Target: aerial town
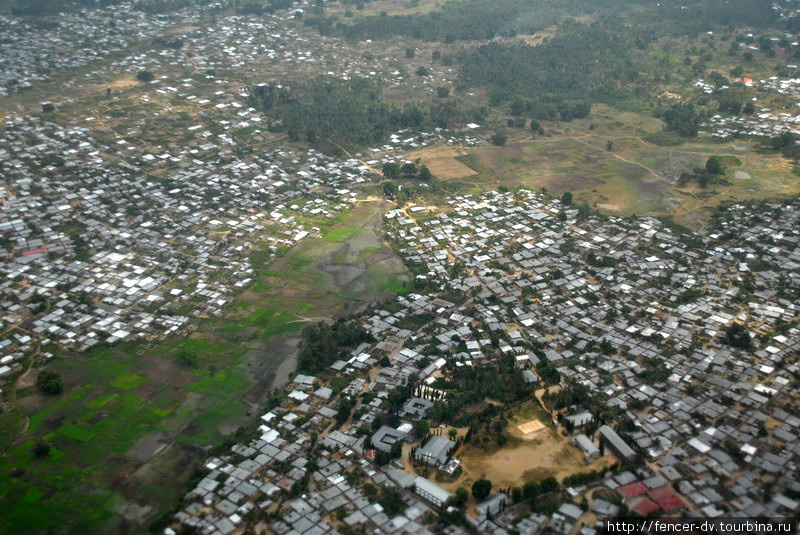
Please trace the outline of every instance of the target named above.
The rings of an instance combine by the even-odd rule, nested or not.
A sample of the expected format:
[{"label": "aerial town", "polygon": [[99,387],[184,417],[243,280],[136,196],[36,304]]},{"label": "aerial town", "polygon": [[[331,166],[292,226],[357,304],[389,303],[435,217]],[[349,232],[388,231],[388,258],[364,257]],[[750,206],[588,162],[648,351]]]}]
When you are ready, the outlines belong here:
[{"label": "aerial town", "polygon": [[[408,294],[355,320],[374,337],[325,369],[325,379],[298,374],[284,400],[265,413],[252,437],[205,461],[205,473],[174,518],[207,533],[232,533],[242,528],[278,533],[432,533],[436,513],[469,510],[444,533],[536,533],[548,526],[554,533],[597,533],[596,519],[619,514],[621,508],[641,515],[686,513],[707,516],[786,516],[798,508],[796,477],[798,419],[793,413],[800,333],[788,324],[797,316],[796,304],[784,298],[798,283],[799,205],[732,206],[709,236],[691,244],[652,218],[585,218],[559,201],[524,190],[514,193],[453,197],[439,209],[389,212],[390,236],[405,260],[421,267],[417,280],[437,283],[438,291]],[[480,422],[459,428],[459,416],[449,416],[453,384],[463,369],[510,367],[534,403],[531,421],[502,404],[497,416],[523,455],[482,500],[468,499],[459,480],[482,465],[474,458]],[[558,441],[573,459],[572,475],[554,483],[544,509],[539,510],[548,479],[528,486],[518,476],[543,462],[536,455],[540,441]],[[745,343],[725,337],[734,321],[747,327]],[[556,450],[545,463],[558,463]],[[460,304],[446,299],[460,294]]]},{"label": "aerial town", "polygon": [[[568,8],[550,0],[534,0],[537,23],[513,1],[464,0],[465,23],[450,2],[423,0],[322,1],[142,0],[96,2],[67,0],[15,1],[0,5],[0,419],[0,534],[135,533],[226,535],[416,534],[601,535],[609,518],[788,518],[800,513],[800,111],[798,7],[788,0],[773,1],[762,11],[727,7],[687,34],[666,32],[651,41],[636,35],[637,61],[584,80],[550,58],[518,60],[567,38],[607,44],[586,24],[624,14],[627,24],[648,26],[645,14],[583,0]],[[475,80],[500,48],[515,77],[548,68],[577,78],[546,96]],[[494,23],[483,8],[509,18],[484,38],[460,37],[458,24]],[[586,85],[586,102],[578,102],[570,87]],[[352,143],[347,128],[369,130]],[[602,27],[615,41],[619,27]]]}]

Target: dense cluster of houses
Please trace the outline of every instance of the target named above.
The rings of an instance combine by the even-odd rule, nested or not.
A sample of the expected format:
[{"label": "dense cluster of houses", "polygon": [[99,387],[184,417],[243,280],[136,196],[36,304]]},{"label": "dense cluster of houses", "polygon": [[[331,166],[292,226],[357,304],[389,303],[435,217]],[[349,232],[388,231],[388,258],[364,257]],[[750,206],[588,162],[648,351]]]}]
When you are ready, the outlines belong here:
[{"label": "dense cluster of houses", "polygon": [[[405,53],[367,42],[358,52],[314,31],[301,33],[285,25],[285,14],[245,17],[226,13],[203,19],[203,28],[180,34],[180,46],[154,46],[126,54],[126,46],[157,35],[178,39],[165,31],[176,26],[189,27],[216,6],[193,7],[165,16],[148,15],[124,3],[113,10],[96,9],[63,15],[52,29],[33,29],[17,18],[2,19],[9,29],[8,46],[24,43],[23,52],[8,56],[20,64],[6,72],[27,84],[32,81],[18,73],[36,70],[26,62],[54,57],[51,72],[88,63],[97,56],[83,57],[77,39],[91,39],[96,48],[115,53],[115,58],[99,64],[83,78],[93,79],[98,72],[151,70],[157,77],[128,94],[114,91],[93,101],[54,101],[56,113],[8,116],[0,142],[0,167],[4,188],[0,189],[2,244],[6,253],[0,262],[2,303],[3,359],[0,380],[19,371],[23,358],[50,342],[78,350],[131,339],[155,339],[193,329],[189,318],[220,314],[233,292],[248,286],[252,273],[248,258],[253,242],[268,237],[272,253],[319,231],[309,220],[331,217],[355,201],[354,188],[373,179],[376,165],[400,158],[399,152],[434,142],[476,144],[478,137],[440,130],[431,133],[397,132],[383,146],[347,159],[331,158],[313,150],[287,150],[271,144],[276,136],[269,133],[269,118],[247,105],[247,87],[237,80],[215,75],[214,69],[248,74],[259,82],[281,78],[301,64],[322,75],[329,66],[337,76],[378,76],[399,85],[407,76],[382,54]],[[440,79],[432,74],[421,81],[431,86]],[[439,76],[453,76],[441,64]],[[63,26],[74,25],[75,32],[61,31]],[[60,54],[48,53],[48,46],[59,48]]]},{"label": "dense cluster of houses", "polygon": [[55,73],[68,69],[81,68],[110,55],[123,52],[132,45],[159,36],[171,27],[195,24],[205,10],[214,9],[213,5],[187,8],[167,15],[150,15],[136,8],[132,2],[123,2],[107,8],[86,9],[60,14],[42,21],[30,20],[7,15],[0,16],[0,32],[3,36],[0,46],[0,57],[4,58],[0,72],[0,96],[4,96],[32,87],[42,81],[50,79]]},{"label": "dense cluster of houses", "polygon": [[[189,318],[219,315],[233,293],[241,290],[251,282],[250,251],[255,241],[268,240],[272,257],[281,246],[290,246],[320,230],[309,221],[324,221],[356,202],[351,186],[366,181],[373,171],[357,160],[336,160],[315,151],[269,150],[245,158],[227,154],[226,143],[238,144],[224,129],[216,135],[202,127],[185,127],[185,134],[197,140],[185,147],[153,145],[140,128],[130,127],[124,135],[96,136],[90,128],[96,118],[76,118],[72,125],[64,126],[31,116],[9,117],[0,144],[2,178],[0,227],[4,256],[0,259],[3,339],[3,365],[0,376],[10,375],[20,367],[23,358],[48,341],[81,351],[94,345],[136,339],[156,339],[192,328]],[[314,199],[302,197],[306,191],[318,190]]]},{"label": "dense cluster of houses", "polygon": [[[752,102],[757,104],[753,107],[754,112],[749,115],[743,113],[735,114],[716,114],[712,116],[700,126],[710,131],[713,138],[722,141],[738,138],[772,138],[780,136],[785,133],[800,134],[800,115],[783,111],[776,111],[758,104],[758,97],[752,97]],[[765,79],[753,80],[746,77],[741,79],[744,86],[768,93],[775,93],[789,97],[800,103],[800,78],[796,77],[790,78],[778,76],[772,76]],[[700,79],[695,82],[694,88],[707,94],[711,94],[729,87],[718,87],[709,81]],[[789,69],[796,70],[799,66],[792,64],[785,66]]]},{"label": "dense cluster of houses", "polygon": [[[784,516],[797,512],[800,419],[791,413],[796,398],[800,331],[796,325],[800,258],[800,203],[734,206],[721,213],[718,228],[704,236],[681,236],[654,218],[589,217],[555,199],[525,191],[453,197],[443,206],[387,212],[387,228],[399,254],[417,267],[418,281],[437,281],[439,290],[404,294],[357,320],[376,338],[331,365],[329,379],[298,375],[288,387],[285,400],[265,414],[254,439],[206,461],[207,475],[188,496],[176,520],[209,533],[231,534],[247,528],[287,534],[369,532],[423,534],[437,528],[435,512],[454,511],[454,496],[420,471],[421,466],[435,467],[436,474],[458,458],[454,442],[441,434],[416,437],[412,424],[427,417],[436,401],[447,397],[436,382],[461,366],[481,366],[502,354],[513,357],[520,372],[537,384],[544,366],[557,369],[563,388],[581,382],[607,406],[618,407],[632,426],[600,425],[587,407],[573,406],[568,411],[573,441],[589,462],[603,454],[613,455],[623,466],[587,483],[568,485],[561,493],[561,504],[553,514],[534,513],[503,491],[492,495],[468,512],[465,519],[483,533],[537,533],[546,527],[560,534],[596,534],[597,520],[618,514],[622,507],[639,515]],[[418,385],[402,406],[400,426],[382,425],[390,394],[413,376]],[[724,337],[731,324],[743,325],[750,342],[736,348]],[[337,420],[339,405],[346,398],[357,400],[350,418]],[[387,453],[401,448],[403,457],[385,464],[375,462],[377,452]],[[402,498],[403,506],[386,515],[386,492]],[[442,532],[452,535],[468,532],[453,524]],[[425,357],[432,344],[442,357]],[[467,298],[458,304],[445,298],[460,294]]]}]

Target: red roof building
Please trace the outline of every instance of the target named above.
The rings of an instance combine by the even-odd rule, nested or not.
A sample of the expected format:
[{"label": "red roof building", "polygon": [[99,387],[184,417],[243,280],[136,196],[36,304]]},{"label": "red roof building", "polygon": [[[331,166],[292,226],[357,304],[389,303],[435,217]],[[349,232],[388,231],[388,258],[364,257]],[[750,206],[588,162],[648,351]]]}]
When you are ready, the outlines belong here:
[{"label": "red roof building", "polygon": [[684,508],[686,504],[682,498],[672,489],[670,485],[664,485],[664,486],[653,489],[646,493],[648,496],[657,503],[660,508],[664,510],[665,513],[670,513],[678,510]]},{"label": "red roof building", "polygon": [[631,512],[632,511],[643,517],[645,517],[654,512],[660,509],[659,505],[654,502],[648,498],[645,497],[635,506],[631,508]]},{"label": "red roof building", "polygon": [[646,485],[641,482],[636,482],[626,485],[622,486],[616,489],[616,492],[623,498],[629,498],[645,494],[648,490]]}]

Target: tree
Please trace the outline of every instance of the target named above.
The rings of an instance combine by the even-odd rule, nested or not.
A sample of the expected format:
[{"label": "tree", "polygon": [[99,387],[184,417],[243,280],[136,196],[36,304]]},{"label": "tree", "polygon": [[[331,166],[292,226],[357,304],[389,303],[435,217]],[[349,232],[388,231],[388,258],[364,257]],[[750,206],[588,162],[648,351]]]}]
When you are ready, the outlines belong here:
[{"label": "tree", "polygon": [[353,401],[348,397],[341,399],[337,412],[336,419],[338,423],[342,423],[346,421],[350,416],[352,409],[353,405]]},{"label": "tree", "polygon": [[724,171],[721,158],[718,156],[712,156],[707,159],[705,167],[707,172],[717,175],[723,173]]},{"label": "tree", "polygon": [[491,136],[490,140],[493,144],[497,146],[502,146],[506,144],[507,138],[506,134],[502,132],[497,132]]},{"label": "tree", "polygon": [[540,492],[539,485],[534,481],[529,481],[524,484],[523,489],[523,495],[526,500],[532,499],[538,496]]},{"label": "tree", "polygon": [[53,395],[61,394],[63,391],[63,383],[60,375],[52,371],[44,370],[37,375],[37,387],[45,393]]},{"label": "tree", "polygon": [[382,170],[384,177],[389,178],[396,178],[400,176],[401,172],[401,167],[399,163],[393,162],[388,162],[383,166]]},{"label": "tree", "polygon": [[405,53],[406,58],[411,59],[415,57],[415,50],[412,48],[406,48]]},{"label": "tree", "polygon": [[391,459],[398,459],[402,457],[402,450],[403,446],[402,441],[398,441],[392,445],[390,452]]},{"label": "tree", "polygon": [[449,87],[441,86],[436,88],[436,94],[438,98],[447,98],[449,95],[450,91]]},{"label": "tree", "polygon": [[752,349],[753,344],[749,333],[743,325],[739,323],[733,323],[727,327],[723,339],[724,343],[734,347],[747,350]]},{"label": "tree", "polygon": [[421,77],[428,76],[429,72],[427,68],[423,66],[421,66],[417,69],[416,74]]},{"label": "tree", "polygon": [[42,104],[42,112],[45,113],[51,113],[55,111],[55,105],[51,102],[46,102]]},{"label": "tree", "polygon": [[608,140],[606,144],[606,150],[610,152],[613,150],[614,146],[614,145],[613,141],[609,140]]},{"label": "tree", "polygon": [[467,490],[463,487],[459,487],[455,493],[455,506],[461,508],[462,508],[466,505],[469,495]]},{"label": "tree", "polygon": [[50,445],[45,442],[38,442],[34,448],[33,452],[35,456],[40,458],[48,456],[51,450]]},{"label": "tree", "polygon": [[557,480],[552,476],[548,476],[550,477],[545,478],[541,481],[539,485],[542,493],[546,494],[558,490],[559,484]]},{"label": "tree", "polygon": [[565,211],[562,210],[558,215],[558,219],[563,222],[567,220],[568,218],[568,217]]},{"label": "tree", "polygon": [[147,83],[152,81],[156,78],[152,72],[146,70],[142,70],[137,73],[136,78],[139,81]]},{"label": "tree", "polygon": [[573,196],[571,192],[567,191],[562,194],[561,201],[563,205],[568,206],[572,204]]},{"label": "tree", "polygon": [[491,491],[492,487],[491,481],[484,479],[479,479],[473,483],[472,488],[472,493],[475,498],[479,500],[482,500],[488,497]]},{"label": "tree", "polygon": [[407,162],[401,166],[400,172],[403,176],[407,176],[411,177],[417,174],[417,169],[416,165],[412,162]]},{"label": "tree", "polygon": [[430,427],[427,421],[423,420],[418,420],[413,423],[413,433],[415,437],[420,438],[425,437],[430,431]]},{"label": "tree", "polygon": [[429,169],[425,165],[421,165],[419,169],[418,178],[423,181],[428,181],[432,180],[433,176]]}]

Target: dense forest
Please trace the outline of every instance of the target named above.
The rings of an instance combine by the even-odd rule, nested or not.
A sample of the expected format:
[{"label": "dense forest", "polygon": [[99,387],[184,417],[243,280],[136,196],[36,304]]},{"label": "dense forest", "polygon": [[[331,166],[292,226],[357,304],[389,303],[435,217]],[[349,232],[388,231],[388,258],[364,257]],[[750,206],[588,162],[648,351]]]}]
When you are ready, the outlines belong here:
[{"label": "dense forest", "polygon": [[[358,19],[349,24],[332,17],[315,17],[311,25],[317,26],[321,32],[327,34],[335,32],[350,39],[385,39],[402,35],[430,41],[484,40],[536,32],[570,18],[584,15],[612,17],[641,25],[657,25],[660,31],[676,34],[692,34],[720,27],[763,27],[774,25],[777,15],[770,0],[699,0],[676,3],[654,3],[637,0],[619,0],[610,4],[589,0],[454,0],[443,4],[439,11],[390,16],[385,13]],[[345,4],[354,3],[363,7],[364,2],[360,0],[344,0]]]},{"label": "dense forest", "polygon": [[654,23],[658,25],[660,31],[676,34],[693,35],[718,28],[726,28],[730,29],[744,26],[756,28],[761,27],[774,27],[778,18],[778,13],[772,8],[773,0],[700,0],[702,1],[670,2],[661,2],[652,9],[631,18],[632,22]]},{"label": "dense forest", "polygon": [[291,140],[305,140],[324,151],[364,146],[384,141],[389,134],[403,128],[439,127],[450,128],[469,121],[478,120],[485,116],[486,110],[477,109],[465,110],[447,98],[438,98],[423,107],[416,104],[408,104],[404,106],[389,106],[381,97],[381,87],[370,79],[356,77],[346,80],[327,77],[323,77],[312,80],[285,85],[275,83],[259,85],[252,88],[249,98],[249,104],[265,112],[270,118],[270,128],[274,130],[285,129]]},{"label": "dense forest", "polygon": [[488,86],[491,104],[496,105],[506,101],[512,101],[511,113],[543,119],[568,120],[588,115],[590,102],[622,96],[642,84],[642,69],[636,64],[631,51],[646,47],[649,38],[643,33],[639,35],[627,31],[617,23],[607,21],[586,25],[575,23],[566,24],[557,35],[538,46],[512,45],[494,42],[462,53],[459,58],[462,62],[461,79],[466,86]]}]

